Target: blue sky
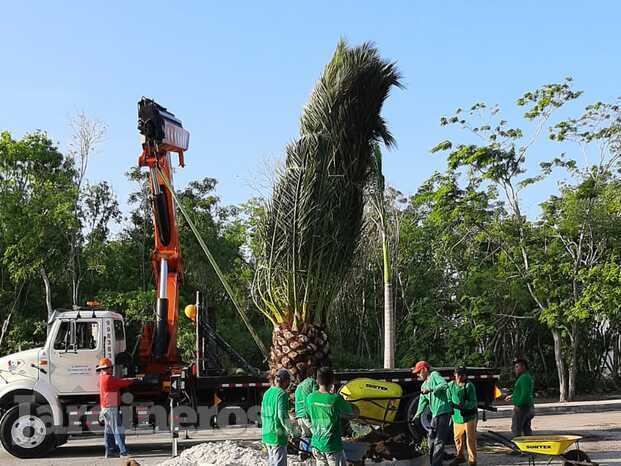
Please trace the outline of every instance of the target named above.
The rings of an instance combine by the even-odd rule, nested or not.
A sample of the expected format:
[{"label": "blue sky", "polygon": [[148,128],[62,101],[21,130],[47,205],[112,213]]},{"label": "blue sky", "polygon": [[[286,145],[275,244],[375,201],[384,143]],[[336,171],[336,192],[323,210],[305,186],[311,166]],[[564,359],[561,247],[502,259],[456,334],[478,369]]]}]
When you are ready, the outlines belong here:
[{"label": "blue sky", "polygon": [[[218,193],[225,203],[239,203],[254,195],[265,170],[265,161],[281,156],[284,145],[296,136],[300,111],[340,36],[352,43],[374,40],[384,56],[397,61],[407,89],[394,92],[383,110],[399,146],[384,158],[388,181],[406,194],[413,194],[424,179],[443,166],[442,157],[429,155],[429,148],[454,134],[438,125],[439,117],[480,99],[509,108],[522,92],[570,75],[586,96],[570,110],[576,113],[590,101],[614,99],[619,94],[621,36],[618,31],[621,3],[612,1],[464,1],[433,1],[188,2],[3,2],[0,32],[0,130],[9,130],[16,138],[33,129],[44,129],[64,149],[70,137],[69,118],[80,110],[107,123],[107,139],[91,162],[90,180],[109,180],[123,205],[132,187],[123,174],[136,163],[140,147],[136,127],[136,103],[142,95],[152,97],[178,115],[191,133],[190,149],[186,155],[187,166],[176,174],[177,187],[206,176],[218,179]],[[553,186],[543,186],[523,194],[531,212]],[[544,143],[532,155],[531,166],[554,155],[558,148]],[[519,114],[508,111],[509,120]]]}]

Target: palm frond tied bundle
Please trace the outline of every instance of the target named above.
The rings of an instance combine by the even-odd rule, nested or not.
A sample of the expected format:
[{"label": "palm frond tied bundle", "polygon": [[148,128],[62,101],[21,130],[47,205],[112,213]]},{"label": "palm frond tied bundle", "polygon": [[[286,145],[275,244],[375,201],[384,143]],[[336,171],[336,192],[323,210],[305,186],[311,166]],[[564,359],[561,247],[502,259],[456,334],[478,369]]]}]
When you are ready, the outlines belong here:
[{"label": "palm frond tied bundle", "polygon": [[271,368],[288,367],[296,378],[304,377],[307,367],[323,365],[328,361],[328,343],[324,328],[327,313],[349,270],[360,236],[364,203],[364,190],[372,174],[374,161],[373,148],[379,142],[392,147],[394,141],[381,114],[381,109],[393,86],[401,87],[399,74],[394,63],[382,59],[377,49],[370,42],[353,48],[341,41],[315,87],[301,117],[299,137],[287,146],[285,164],[278,176],[263,222],[258,231],[262,251],[258,258],[253,287],[253,296],[257,306],[275,327],[270,364]]}]

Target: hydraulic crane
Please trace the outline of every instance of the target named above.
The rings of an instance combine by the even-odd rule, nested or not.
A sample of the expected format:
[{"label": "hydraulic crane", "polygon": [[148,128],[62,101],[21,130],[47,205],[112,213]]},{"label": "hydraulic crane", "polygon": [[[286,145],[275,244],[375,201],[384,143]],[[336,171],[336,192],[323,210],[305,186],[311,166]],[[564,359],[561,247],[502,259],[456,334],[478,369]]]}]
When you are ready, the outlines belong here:
[{"label": "hydraulic crane", "polygon": [[189,147],[189,132],[182,127],[182,122],[166,109],[150,99],[143,97],[138,104],[138,127],[142,140],[142,151],[138,162],[140,167],[147,167],[149,171],[150,198],[154,228],[155,245],[151,255],[151,260],[157,295],[155,325],[148,324],[144,326],[140,344],[139,359],[147,374],[157,373],[162,374],[169,372],[174,367],[181,364],[177,352],[176,337],[179,290],[183,274],[183,265],[173,196],[170,190],[173,180],[171,153],[177,153],[180,167],[184,167],[184,153]]}]

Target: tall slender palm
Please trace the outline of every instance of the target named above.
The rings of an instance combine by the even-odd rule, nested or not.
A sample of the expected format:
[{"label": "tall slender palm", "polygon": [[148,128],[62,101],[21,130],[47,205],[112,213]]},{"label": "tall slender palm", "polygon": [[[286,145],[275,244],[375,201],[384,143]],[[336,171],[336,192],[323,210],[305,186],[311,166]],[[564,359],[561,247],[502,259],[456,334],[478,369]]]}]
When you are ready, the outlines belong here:
[{"label": "tall slender palm", "polygon": [[326,364],[330,355],[325,327],[326,315],[349,269],[360,235],[364,202],[364,191],[372,173],[374,161],[373,146],[380,141],[390,147],[394,141],[380,113],[392,85],[400,87],[400,77],[394,63],[383,60],[374,46],[368,43],[352,48],[341,41],[318,82],[301,117],[299,137],[287,146],[285,164],[278,176],[259,234],[262,249],[258,259],[253,288],[253,296],[258,307],[274,326],[270,364],[271,368],[287,367],[297,379],[304,377],[308,367]]},{"label": "tall slender palm", "polygon": [[382,161],[382,155],[380,147],[376,144],[373,151],[375,164],[374,167],[374,181],[371,187],[371,201],[373,208],[375,214],[373,220],[379,231],[382,244],[383,277],[384,289],[384,368],[391,369],[395,367],[395,359],[396,337],[393,286],[393,282],[390,247],[389,243],[385,194],[385,179],[383,174]]}]

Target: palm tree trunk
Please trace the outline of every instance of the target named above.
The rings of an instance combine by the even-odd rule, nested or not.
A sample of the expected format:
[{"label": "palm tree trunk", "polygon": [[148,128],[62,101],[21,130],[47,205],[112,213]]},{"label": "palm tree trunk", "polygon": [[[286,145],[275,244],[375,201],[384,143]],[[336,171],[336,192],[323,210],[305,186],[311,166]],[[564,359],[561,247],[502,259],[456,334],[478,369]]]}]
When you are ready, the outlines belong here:
[{"label": "palm tree trunk", "polygon": [[327,335],[321,326],[310,324],[303,324],[294,329],[289,325],[282,324],[274,329],[272,336],[272,344],[269,364],[272,377],[279,368],[287,368],[292,376],[293,386],[295,386],[308,375],[310,368],[317,368],[330,365],[329,358],[330,349]]},{"label": "palm tree trunk", "polygon": [[395,349],[396,345],[395,338],[395,321],[393,297],[393,288],[392,283],[384,283],[384,319],[385,323],[384,336],[384,368],[389,369],[393,369],[395,366]]},{"label": "palm tree trunk", "polygon": [[382,233],[383,251],[384,279],[384,368],[392,370],[395,366],[395,318],[393,292],[392,275],[388,243],[384,229]]}]

